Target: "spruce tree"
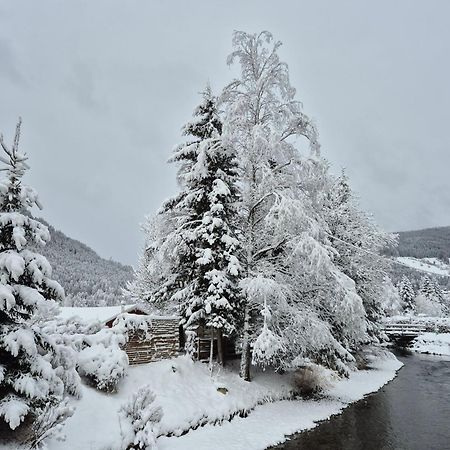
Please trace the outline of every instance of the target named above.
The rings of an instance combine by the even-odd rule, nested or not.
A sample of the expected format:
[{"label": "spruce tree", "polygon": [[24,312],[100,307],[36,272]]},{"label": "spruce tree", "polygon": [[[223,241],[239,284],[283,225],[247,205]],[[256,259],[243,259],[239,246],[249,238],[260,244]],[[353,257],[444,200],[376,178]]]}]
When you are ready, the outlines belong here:
[{"label": "spruce tree", "polygon": [[433,285],[432,281],[428,275],[427,275],[422,278],[421,283],[420,290],[421,294],[429,300],[435,300],[435,289]]},{"label": "spruce tree", "polygon": [[[1,137],[0,144],[4,154],[0,158],[7,176],[0,184],[0,428],[4,428],[5,424],[11,429],[15,429],[28,417],[32,420],[51,407],[62,402],[66,388],[64,384],[69,379],[66,368],[71,365],[64,361],[64,355],[58,354],[58,343],[50,336],[46,336],[39,324],[45,318],[57,314],[57,302],[63,299],[65,293],[58,283],[51,279],[51,267],[44,257],[30,250],[34,245],[44,245],[50,238],[47,227],[31,217],[28,211],[33,205],[40,206],[36,192],[22,182],[22,178],[28,168],[26,155],[19,152],[20,121],[18,122],[13,146],[9,149]],[[76,381],[77,376],[72,366],[73,371],[70,376]]]},{"label": "spruce tree", "polygon": [[[178,303],[184,328],[200,325],[216,330],[219,341],[219,359],[222,363],[221,335],[230,335],[235,329],[239,314],[240,295],[238,285],[241,270],[238,257],[239,245],[235,230],[236,204],[239,194],[236,186],[237,164],[233,148],[224,146],[221,138],[222,126],[217,110],[215,98],[208,86],[203,94],[203,101],[194,111],[194,119],[184,127],[183,134],[189,137],[188,142],[177,147],[170,161],[179,164],[178,176],[181,192],[163,205],[156,223],[166,223],[167,227],[160,226],[147,247],[146,270],[142,271],[148,277],[159,260],[164,260],[166,271],[150,300],[156,303]],[[160,258],[165,251],[166,258]]]},{"label": "spruce tree", "polygon": [[405,313],[411,313],[415,311],[415,294],[414,289],[411,282],[407,276],[404,274],[398,286],[399,295],[403,303],[403,309]]},{"label": "spruce tree", "polygon": [[443,303],[444,299],[442,291],[439,285],[435,279],[431,279],[431,284],[433,292],[434,299],[440,303]]}]

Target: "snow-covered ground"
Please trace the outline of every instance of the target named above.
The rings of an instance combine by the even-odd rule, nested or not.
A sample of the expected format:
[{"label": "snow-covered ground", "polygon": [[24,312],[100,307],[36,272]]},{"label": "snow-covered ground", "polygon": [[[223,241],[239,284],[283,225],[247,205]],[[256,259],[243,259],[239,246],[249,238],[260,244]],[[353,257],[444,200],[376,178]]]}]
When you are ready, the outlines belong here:
[{"label": "snow-covered ground", "polygon": [[[378,389],[394,377],[401,364],[393,357],[375,360],[373,364],[374,370],[354,372],[349,379],[335,381],[323,400],[279,400],[291,397],[293,391],[290,375],[279,375],[268,371],[256,373],[254,379],[249,383],[239,378],[235,371],[223,370],[210,376],[207,365],[198,362],[194,363],[185,356],[131,368],[119,388],[119,392],[115,394],[105,394],[83,385],[83,398],[74,401],[75,413],[67,422],[65,428],[66,442],[49,441],[49,450],[104,450],[114,448],[120,440],[120,425],[117,410],[141,385],[150,384],[164,413],[160,428],[161,437],[157,440],[160,449],[198,450],[215,448],[228,449],[261,449],[284,440],[286,435],[315,426],[316,421],[323,420],[340,411],[347,405]],[[229,419],[243,410],[249,413],[247,418],[236,417]],[[227,389],[226,394],[216,390],[221,387]],[[187,430],[206,424],[181,436]]]},{"label": "snow-covered ground", "polygon": [[397,261],[406,266],[414,269],[429,273],[435,275],[450,277],[450,266],[436,258],[427,258],[419,259],[411,257],[396,257]]},{"label": "snow-covered ground", "polygon": [[207,425],[180,437],[174,438],[161,437],[158,441],[160,450],[209,450],[218,447],[219,442],[221,450],[258,450],[285,441],[288,435],[316,427],[319,421],[323,421],[340,412],[351,403],[363,398],[367,394],[377,391],[385,384],[394,378],[397,370],[403,365],[394,356],[392,358],[376,360],[372,367],[376,370],[361,371],[352,373],[349,379],[337,381],[327,393],[325,398],[320,400],[286,400],[259,406],[246,418],[238,417],[229,422],[225,422],[219,426]]},{"label": "snow-covered ground", "polygon": [[429,332],[420,335],[415,341],[412,346],[412,350],[421,353],[425,353],[437,355],[450,356],[450,333],[435,333]]}]

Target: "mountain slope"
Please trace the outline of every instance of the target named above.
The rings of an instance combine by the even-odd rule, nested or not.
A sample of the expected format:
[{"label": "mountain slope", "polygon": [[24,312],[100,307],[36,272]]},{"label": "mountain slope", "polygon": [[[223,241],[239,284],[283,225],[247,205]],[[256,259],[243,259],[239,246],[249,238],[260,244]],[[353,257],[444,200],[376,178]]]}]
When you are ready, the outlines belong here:
[{"label": "mountain slope", "polygon": [[444,287],[450,287],[450,279],[445,270],[439,270],[448,263],[450,256],[450,227],[438,227],[411,231],[398,232],[398,247],[394,249],[389,249],[385,252],[391,256],[398,257],[398,261],[405,265],[392,264],[391,277],[394,282],[398,282],[402,275],[407,275],[417,288],[420,283],[420,279],[427,273],[432,276]]},{"label": "mountain slope", "polygon": [[418,258],[435,257],[447,262],[450,257],[450,226],[446,227],[441,227],[401,232],[398,232],[399,238],[399,243],[396,256],[406,256]]},{"label": "mountain slope", "polygon": [[38,251],[48,259],[53,269],[53,277],[64,287],[66,294],[66,306],[102,306],[119,304],[121,300],[121,290],[132,277],[133,269],[129,266],[123,265],[115,261],[103,259],[96,252],[86,245],[65,235],[51,226],[44,219],[38,219],[48,226],[51,236],[51,241],[44,247],[39,247]]}]

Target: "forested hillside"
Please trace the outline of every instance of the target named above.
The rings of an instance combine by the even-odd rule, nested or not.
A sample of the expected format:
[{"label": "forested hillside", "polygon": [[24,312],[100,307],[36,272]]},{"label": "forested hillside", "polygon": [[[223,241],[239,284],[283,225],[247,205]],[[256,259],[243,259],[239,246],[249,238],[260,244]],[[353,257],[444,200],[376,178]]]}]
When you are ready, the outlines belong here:
[{"label": "forested hillside", "polygon": [[[398,247],[386,249],[386,253],[391,256],[395,256],[408,257],[421,259],[426,258],[437,258],[448,264],[450,256],[450,227],[437,227],[433,228],[401,232],[398,232]],[[408,276],[416,287],[420,286],[420,281],[425,273],[409,267],[393,264],[391,271],[391,277],[395,283],[399,281],[403,275]],[[438,281],[441,286],[448,288],[448,277],[434,275],[434,278]]]},{"label": "forested hillside", "polygon": [[435,257],[447,262],[450,257],[450,226],[445,227],[441,227],[410,231],[398,232],[399,237],[398,248],[389,251],[392,256],[408,256],[418,258]]},{"label": "forested hillside", "polygon": [[101,258],[96,252],[86,245],[65,235],[51,226],[44,219],[38,219],[49,227],[51,239],[47,245],[39,250],[48,260],[53,268],[53,277],[64,287],[66,294],[65,305],[70,306],[101,306],[119,304],[121,299],[121,290],[131,278],[133,273],[132,268],[115,261]]}]

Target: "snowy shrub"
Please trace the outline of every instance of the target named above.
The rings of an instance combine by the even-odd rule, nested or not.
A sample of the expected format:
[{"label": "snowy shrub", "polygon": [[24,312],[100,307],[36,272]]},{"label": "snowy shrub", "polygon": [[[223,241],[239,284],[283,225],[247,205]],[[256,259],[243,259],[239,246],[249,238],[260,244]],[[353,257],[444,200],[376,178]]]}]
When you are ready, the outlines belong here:
[{"label": "snowy shrub", "polygon": [[78,353],[78,368],[80,375],[86,378],[98,389],[108,392],[112,392],[116,391],[118,383],[125,375],[128,364],[128,358],[126,354],[119,346],[124,343],[125,337],[119,333],[116,333],[114,329],[103,329],[97,333],[86,337],[85,341],[89,344]]},{"label": "snowy shrub", "polygon": [[135,449],[144,450],[157,449],[156,438],[157,440],[158,425],[161,420],[163,415],[162,408],[155,403],[155,395],[148,385],[142,387],[132,395],[128,402],[121,407],[119,411],[122,441],[121,450],[128,450]]},{"label": "snowy shrub", "polygon": [[72,416],[74,412],[74,407],[70,406],[68,398],[65,398],[61,403],[54,407],[47,405],[40,410],[37,411],[36,417],[31,428],[31,436],[26,442],[31,448],[46,449],[45,440],[46,439],[51,437],[60,441],[65,441],[65,436],[62,432],[63,427],[66,419]]},{"label": "snowy shrub", "polygon": [[444,308],[442,304],[438,302],[426,297],[427,296],[421,294],[415,298],[416,314],[423,314],[427,316],[436,317],[443,317]]},{"label": "snowy shrub", "polygon": [[184,347],[186,355],[187,355],[192,359],[194,359],[198,349],[197,348],[197,335],[195,331],[186,330],[185,334],[186,338],[185,346]]},{"label": "snowy shrub", "polygon": [[253,365],[260,365],[261,367],[265,367],[275,362],[280,352],[284,351],[284,346],[280,337],[276,336],[272,331],[268,329],[267,325],[264,325],[262,330],[255,342],[253,347],[252,360]]},{"label": "snowy shrub", "polygon": [[302,396],[307,397],[317,395],[327,388],[330,384],[325,370],[321,367],[317,365],[309,365],[298,368],[294,373],[293,380],[296,391]]}]

